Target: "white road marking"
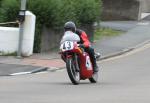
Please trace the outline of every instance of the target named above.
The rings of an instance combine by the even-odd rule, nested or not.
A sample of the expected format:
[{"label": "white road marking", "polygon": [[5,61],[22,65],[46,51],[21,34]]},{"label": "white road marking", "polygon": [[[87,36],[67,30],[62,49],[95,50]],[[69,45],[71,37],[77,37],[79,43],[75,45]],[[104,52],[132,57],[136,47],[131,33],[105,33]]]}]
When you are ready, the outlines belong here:
[{"label": "white road marking", "polygon": [[14,76],[21,75],[30,74],[32,72],[17,72],[19,73],[14,73],[10,74],[10,76]]}]

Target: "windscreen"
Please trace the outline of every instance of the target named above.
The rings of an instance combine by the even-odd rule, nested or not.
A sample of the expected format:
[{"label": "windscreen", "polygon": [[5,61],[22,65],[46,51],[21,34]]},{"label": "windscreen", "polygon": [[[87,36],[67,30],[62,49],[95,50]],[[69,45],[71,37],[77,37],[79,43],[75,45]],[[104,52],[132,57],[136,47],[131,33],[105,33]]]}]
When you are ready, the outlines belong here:
[{"label": "windscreen", "polygon": [[62,38],[60,43],[62,44],[63,42],[68,41],[74,41],[79,42],[80,41],[80,37],[76,34],[70,31],[66,31],[68,32],[65,32],[63,37]]}]

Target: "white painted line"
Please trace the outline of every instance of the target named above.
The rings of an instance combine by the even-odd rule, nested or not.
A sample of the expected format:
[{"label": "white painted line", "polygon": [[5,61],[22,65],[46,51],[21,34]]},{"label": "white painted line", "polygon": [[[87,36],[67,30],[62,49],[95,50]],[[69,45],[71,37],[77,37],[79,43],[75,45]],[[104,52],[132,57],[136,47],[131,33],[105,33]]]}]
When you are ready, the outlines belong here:
[{"label": "white painted line", "polygon": [[31,74],[31,72],[20,72],[16,73],[10,74],[10,76],[15,76],[20,75]]}]

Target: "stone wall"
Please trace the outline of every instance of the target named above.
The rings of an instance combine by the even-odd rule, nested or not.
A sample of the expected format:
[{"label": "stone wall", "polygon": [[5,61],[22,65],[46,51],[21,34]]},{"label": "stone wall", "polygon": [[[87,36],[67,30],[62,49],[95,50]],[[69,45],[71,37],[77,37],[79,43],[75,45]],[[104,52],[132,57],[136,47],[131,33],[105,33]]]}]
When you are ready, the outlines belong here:
[{"label": "stone wall", "polygon": [[141,10],[142,8],[141,12],[150,13],[150,0],[141,0]]},{"label": "stone wall", "polygon": [[46,52],[54,49],[57,50],[59,49],[60,40],[61,40],[63,33],[63,31],[59,31],[57,32],[49,28],[44,27],[43,29],[42,38],[41,48],[41,52]]},{"label": "stone wall", "polygon": [[102,20],[136,20],[138,19],[139,11],[139,6],[140,2],[136,0],[102,0],[103,2],[103,7],[102,16]]},{"label": "stone wall", "polygon": [[[44,52],[52,50],[59,50],[59,45],[61,44],[59,44],[64,32],[62,28],[62,31],[57,31],[57,32],[49,28],[44,27],[43,29],[42,36],[41,51],[42,52]],[[91,42],[93,41],[93,36],[94,28],[90,25],[84,25],[80,27],[78,28],[80,28],[86,32]]]}]

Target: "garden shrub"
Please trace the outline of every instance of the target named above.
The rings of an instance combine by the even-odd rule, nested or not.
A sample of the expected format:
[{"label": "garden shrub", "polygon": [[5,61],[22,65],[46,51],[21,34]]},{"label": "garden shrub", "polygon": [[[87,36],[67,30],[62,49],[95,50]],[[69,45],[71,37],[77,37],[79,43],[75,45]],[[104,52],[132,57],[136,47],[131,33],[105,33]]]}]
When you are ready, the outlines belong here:
[{"label": "garden shrub", "polygon": [[[100,17],[101,9],[101,4],[102,6],[101,0],[27,0],[27,10],[29,10],[35,14],[36,16],[36,28],[35,37],[34,48],[34,52],[40,52],[41,40],[42,30],[44,26],[51,28],[54,30],[59,31],[57,30],[63,29],[63,26],[65,22],[70,20],[75,22],[77,25],[78,26],[86,24],[93,25],[93,23],[100,20],[99,17]],[[9,21],[15,21],[17,17],[19,11],[20,5],[20,0],[0,0],[1,4],[0,9],[0,21],[4,21],[2,22]]]}]

